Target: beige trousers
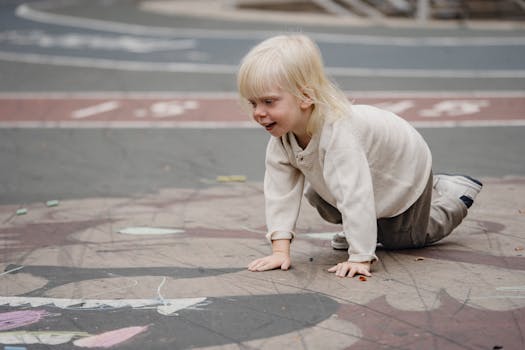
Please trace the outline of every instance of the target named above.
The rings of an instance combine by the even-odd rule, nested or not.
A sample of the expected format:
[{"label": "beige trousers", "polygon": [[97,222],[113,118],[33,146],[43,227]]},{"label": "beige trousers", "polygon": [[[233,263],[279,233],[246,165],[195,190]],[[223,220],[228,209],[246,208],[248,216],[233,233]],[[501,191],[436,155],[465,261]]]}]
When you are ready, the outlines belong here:
[{"label": "beige trousers", "polygon": [[[418,248],[432,244],[446,237],[460,224],[467,214],[467,206],[458,198],[454,198],[438,193],[433,187],[433,176],[431,172],[424,191],[415,203],[404,212],[394,217],[388,218],[381,218],[377,219],[378,236],[377,240],[387,249],[397,249]],[[317,209],[320,215],[329,222],[337,224],[342,224],[341,214],[338,209],[329,204],[310,188],[305,191],[305,196],[313,207]]]}]

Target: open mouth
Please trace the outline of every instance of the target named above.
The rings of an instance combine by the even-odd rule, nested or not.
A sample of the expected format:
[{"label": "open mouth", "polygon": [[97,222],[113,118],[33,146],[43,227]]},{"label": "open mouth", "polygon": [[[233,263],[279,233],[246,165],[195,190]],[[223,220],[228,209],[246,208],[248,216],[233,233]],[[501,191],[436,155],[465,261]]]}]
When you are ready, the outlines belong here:
[{"label": "open mouth", "polygon": [[272,130],[275,125],[276,125],[276,122],[272,122],[274,123],[271,123],[267,125],[265,125],[265,129],[268,131]]}]

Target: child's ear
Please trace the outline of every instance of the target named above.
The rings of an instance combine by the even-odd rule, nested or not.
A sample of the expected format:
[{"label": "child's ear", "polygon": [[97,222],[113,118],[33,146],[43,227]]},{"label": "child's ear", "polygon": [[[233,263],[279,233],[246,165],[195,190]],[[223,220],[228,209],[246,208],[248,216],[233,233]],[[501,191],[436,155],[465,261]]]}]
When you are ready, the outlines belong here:
[{"label": "child's ear", "polygon": [[311,107],[314,104],[313,99],[313,91],[311,88],[305,87],[301,89],[301,91],[304,97],[301,100],[300,107],[303,109],[307,109]]}]

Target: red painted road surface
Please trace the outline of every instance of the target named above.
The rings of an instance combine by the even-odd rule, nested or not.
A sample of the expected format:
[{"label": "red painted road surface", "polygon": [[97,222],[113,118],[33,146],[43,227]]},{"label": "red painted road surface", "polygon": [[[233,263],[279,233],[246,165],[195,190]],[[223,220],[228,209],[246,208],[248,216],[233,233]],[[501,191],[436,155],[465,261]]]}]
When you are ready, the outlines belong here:
[{"label": "red painted road surface", "polygon": [[[39,127],[189,127],[209,128],[228,127],[257,127],[247,112],[242,110],[241,104],[234,94],[215,95],[209,94],[182,95],[170,94],[134,94],[130,95],[116,94],[75,94],[8,94],[0,95],[0,127],[6,128]],[[356,104],[371,104],[393,111],[417,126],[426,127],[516,125],[525,125],[525,93],[441,94],[414,94],[373,93],[352,95],[350,99]]]}]

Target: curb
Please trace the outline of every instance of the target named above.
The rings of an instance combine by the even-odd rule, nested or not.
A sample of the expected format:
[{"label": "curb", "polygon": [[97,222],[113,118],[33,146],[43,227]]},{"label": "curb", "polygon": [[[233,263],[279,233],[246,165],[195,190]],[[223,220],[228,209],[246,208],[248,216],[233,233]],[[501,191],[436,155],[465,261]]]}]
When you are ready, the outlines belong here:
[{"label": "curb", "polygon": [[320,26],[336,28],[367,27],[377,26],[391,28],[451,29],[492,30],[508,31],[513,30],[525,30],[525,22],[513,21],[461,20],[430,20],[423,22],[416,19],[403,19],[383,17],[379,18],[370,18],[329,15],[331,14],[297,13],[250,9],[241,9],[230,0],[212,0],[190,1],[149,0],[139,3],[139,9],[146,12],[175,16],[182,16],[239,22],[284,23],[292,25],[300,24],[305,25],[313,24]]}]

